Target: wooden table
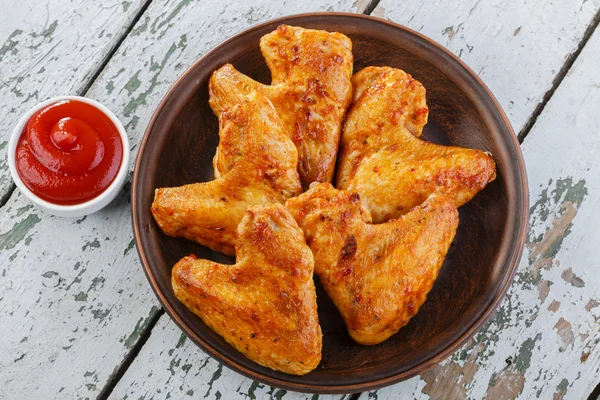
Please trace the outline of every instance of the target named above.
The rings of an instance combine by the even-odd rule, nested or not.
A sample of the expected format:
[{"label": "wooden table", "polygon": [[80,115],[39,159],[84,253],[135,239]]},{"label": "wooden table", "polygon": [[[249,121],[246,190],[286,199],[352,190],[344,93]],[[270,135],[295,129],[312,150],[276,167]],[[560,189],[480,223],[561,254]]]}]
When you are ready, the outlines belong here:
[{"label": "wooden table", "polygon": [[[356,398],[367,399],[529,398],[586,399],[600,381],[600,262],[595,258],[600,245],[600,33],[600,0],[402,0],[307,0],[299,1],[249,0],[242,2],[198,0],[2,1],[0,8],[0,233],[0,398],[70,398],[159,399],[169,398],[276,399]],[[6,163],[6,146],[10,131],[22,113],[39,101],[56,95],[77,94],[101,101],[121,118],[130,136],[133,157],[153,111],[174,80],[193,62],[224,39],[248,27],[276,17],[296,13],[327,10],[368,13],[403,24],[434,38],[459,56],[479,74],[496,95],[518,133],[528,169],[531,201],[531,229],[517,277],[494,318],[465,346],[440,365],[418,377],[381,390],[350,396],[323,396],[294,393],[257,383],[223,367],[190,342],[164,313],[147,283],[134,247],[130,222],[129,184],[107,209],[79,220],[51,217],[32,207],[11,181]]]}]

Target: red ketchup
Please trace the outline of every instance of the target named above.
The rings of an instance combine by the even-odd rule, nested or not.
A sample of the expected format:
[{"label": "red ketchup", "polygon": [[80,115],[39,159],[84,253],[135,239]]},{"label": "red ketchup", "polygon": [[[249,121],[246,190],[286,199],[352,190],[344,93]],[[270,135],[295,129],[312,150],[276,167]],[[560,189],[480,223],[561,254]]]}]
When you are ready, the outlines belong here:
[{"label": "red ketchup", "polygon": [[49,202],[61,205],[71,205],[85,202],[99,195],[112,183],[118,173],[123,157],[123,145],[119,131],[110,118],[97,108],[89,104],[75,100],[62,100],[47,106],[35,113],[28,121],[16,147],[16,168],[23,183],[37,196]]}]

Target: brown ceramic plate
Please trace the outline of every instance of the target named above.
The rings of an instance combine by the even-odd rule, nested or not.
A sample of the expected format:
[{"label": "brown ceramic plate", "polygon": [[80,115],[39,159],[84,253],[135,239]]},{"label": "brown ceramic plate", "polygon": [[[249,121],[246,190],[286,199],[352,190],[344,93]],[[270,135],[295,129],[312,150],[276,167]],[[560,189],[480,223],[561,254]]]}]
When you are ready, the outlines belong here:
[{"label": "brown ceramic plate", "polygon": [[[510,285],[520,259],[526,234],[528,193],[524,166],[518,142],[508,120],[492,94],[478,77],[455,56],[435,42],[402,26],[368,16],[339,13],[314,13],[283,18],[254,27],[230,39],[207,54],[186,71],[167,94],[153,116],[140,147],[133,178],[132,209],[135,240],[147,276],[153,289],[169,315],[190,338],[213,357],[240,373],[273,386],[300,391],[323,393],[349,393],[382,387],[417,375],[448,357],[472,336],[490,317]],[[231,264],[233,260],[186,240],[170,238],[163,234],[153,220],[150,209],[155,188],[180,185],[213,179],[212,159],[218,142],[218,123],[209,106],[207,84],[213,71],[228,62],[244,73],[261,82],[270,83],[270,75],[259,49],[259,39],[282,24],[342,32],[353,40],[354,72],[371,65],[396,67],[408,71],[426,87],[430,116],[423,135],[429,141],[487,150],[494,155],[498,168],[498,178],[460,210],[460,227],[437,281],[420,311],[401,331],[380,345],[367,347],[356,344],[347,334],[340,315],[317,282],[319,316],[324,336],[322,361],[315,371],[300,377],[277,372],[257,365],[232,348],[175,298],[170,282],[171,268],[183,256],[193,253],[200,257]]]}]

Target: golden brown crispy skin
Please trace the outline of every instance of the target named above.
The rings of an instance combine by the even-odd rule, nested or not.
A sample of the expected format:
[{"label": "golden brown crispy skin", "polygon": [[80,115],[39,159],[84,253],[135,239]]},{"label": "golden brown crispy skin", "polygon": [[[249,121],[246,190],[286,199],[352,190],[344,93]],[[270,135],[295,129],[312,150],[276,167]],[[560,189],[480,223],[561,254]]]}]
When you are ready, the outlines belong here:
[{"label": "golden brown crispy skin", "polygon": [[224,265],[190,256],[184,258],[173,267],[172,284],[177,298],[236,349],[252,360],[266,367],[296,375],[303,375],[316,368],[321,359],[322,335],[318,319],[315,289],[313,279],[313,256],[305,241],[302,231],[287,210],[281,204],[267,204],[248,208],[238,228],[237,261],[236,265]]},{"label": "golden brown crispy skin", "polygon": [[359,193],[374,222],[378,223],[401,216],[436,192],[442,193],[453,200],[456,207],[463,205],[495,178],[495,164],[491,154],[477,150],[438,145],[418,139],[427,120],[428,109],[425,103],[425,88],[404,71],[387,67],[368,67],[353,76],[354,92],[354,102],[346,118],[341,141],[337,180],[337,187]]},{"label": "golden brown crispy skin", "polygon": [[318,184],[298,197],[289,199],[286,204],[304,232],[315,259],[315,272],[344,319],[350,336],[360,344],[371,345],[380,343],[394,334],[414,316],[425,301],[443,263],[444,258],[455,234],[458,222],[458,212],[452,201],[439,194],[432,194],[424,203],[398,219],[377,225],[371,224],[370,214],[362,205],[358,194],[333,188],[330,184]]},{"label": "golden brown crispy skin", "polygon": [[233,107],[220,115],[220,142],[213,162],[215,169],[216,180],[209,182],[192,184],[174,188],[161,188],[156,190],[152,210],[156,222],[167,235],[190,239],[217,251],[230,255],[234,254],[237,227],[248,205],[278,202],[283,203],[287,198],[300,194],[302,189],[296,168],[297,162],[297,151],[292,141],[288,138],[276,112],[268,100],[258,92],[252,92]]},{"label": "golden brown crispy skin", "polygon": [[241,96],[252,90],[258,90],[271,100],[290,136],[296,145],[299,153],[298,169],[302,183],[306,188],[313,182],[331,182],[333,175],[339,141],[342,120],[351,101],[351,80],[353,60],[351,40],[343,34],[282,25],[273,32],[261,38],[260,45],[262,53],[272,74],[272,85],[264,85],[239,72],[230,64],[225,65],[214,73],[209,84],[211,106],[216,116],[238,102]]}]

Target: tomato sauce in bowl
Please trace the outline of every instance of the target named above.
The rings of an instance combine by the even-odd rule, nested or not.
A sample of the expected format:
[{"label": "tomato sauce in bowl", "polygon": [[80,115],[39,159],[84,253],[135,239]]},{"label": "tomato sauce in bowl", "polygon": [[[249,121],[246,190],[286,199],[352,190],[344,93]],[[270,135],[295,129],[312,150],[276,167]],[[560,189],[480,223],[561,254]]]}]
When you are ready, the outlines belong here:
[{"label": "tomato sauce in bowl", "polygon": [[46,201],[60,205],[71,205],[83,203],[96,197],[106,190],[118,175],[124,156],[124,145],[118,128],[104,112],[93,105],[74,99],[65,99],[50,104],[38,110],[29,118],[17,143],[15,157],[15,167],[24,185],[37,196]]}]

